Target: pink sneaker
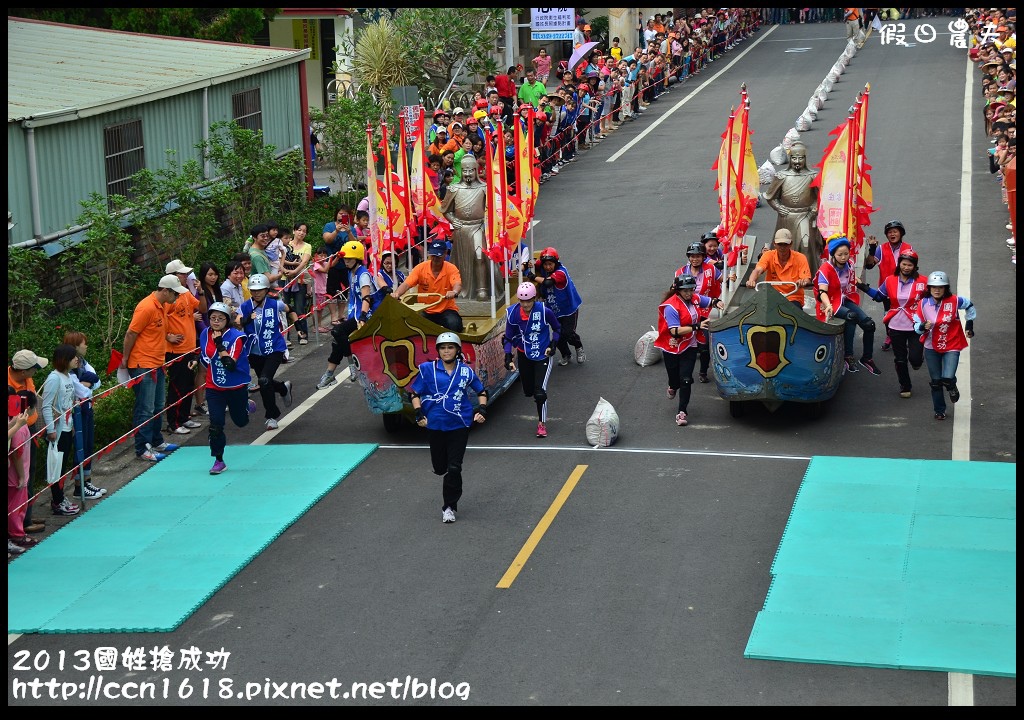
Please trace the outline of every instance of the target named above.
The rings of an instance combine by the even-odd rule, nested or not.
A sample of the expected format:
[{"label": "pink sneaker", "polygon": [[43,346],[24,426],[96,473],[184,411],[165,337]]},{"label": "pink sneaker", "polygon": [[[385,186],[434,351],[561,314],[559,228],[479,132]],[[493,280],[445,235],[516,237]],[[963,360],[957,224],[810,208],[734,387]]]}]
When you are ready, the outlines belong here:
[{"label": "pink sneaker", "polygon": [[670,387],[668,387],[666,393],[667,398],[672,399],[676,398],[677,389]]},{"label": "pink sneaker", "polygon": [[675,419],[677,426],[683,426],[687,425],[687,413],[682,411],[677,414]]},{"label": "pink sneaker", "polygon": [[536,436],[539,438],[543,438],[547,437],[547,432],[546,427],[544,422],[539,422],[537,427]]}]

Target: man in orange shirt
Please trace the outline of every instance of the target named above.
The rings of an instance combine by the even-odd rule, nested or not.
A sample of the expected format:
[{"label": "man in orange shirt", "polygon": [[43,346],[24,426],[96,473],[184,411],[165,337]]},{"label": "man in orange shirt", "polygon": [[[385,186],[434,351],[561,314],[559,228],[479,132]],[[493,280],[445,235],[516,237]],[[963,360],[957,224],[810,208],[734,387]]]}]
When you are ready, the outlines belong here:
[{"label": "man in orange shirt", "polygon": [[[183,435],[202,425],[191,418],[192,394],[195,387],[195,367],[198,360],[196,322],[202,320],[202,315],[198,310],[200,301],[190,292],[177,294],[175,302],[166,309],[167,332],[169,337],[165,359],[167,363],[168,388],[166,417],[170,432]],[[193,268],[187,266],[179,259],[173,259],[165,268],[165,273],[175,275],[183,286],[187,286],[187,278]]]},{"label": "man in orange shirt", "polygon": [[[23,349],[15,353],[8,369],[8,386],[12,388],[17,392],[24,391],[36,392],[33,377],[37,371],[47,366],[48,360],[27,349]],[[45,523],[41,521],[32,522],[32,503],[30,502],[25,508],[24,527],[26,533],[41,533],[45,528]],[[35,446],[34,442],[30,448],[30,456],[29,481],[30,485],[35,476],[36,460]],[[38,419],[38,412],[34,408],[26,421],[31,433],[35,433]],[[35,407],[39,408],[41,401],[37,394]]]},{"label": "man in orange shirt", "polygon": [[788,283],[775,288],[790,301],[802,309],[804,304],[804,288],[811,285],[811,273],[807,258],[801,253],[794,253],[791,248],[793,240],[791,232],[784,228],[777,231],[774,238],[775,249],[766,251],[759,260],[746,282],[747,287],[755,288],[759,275],[764,274],[767,282],[783,282]]},{"label": "man in orange shirt", "polygon": [[138,303],[125,336],[120,368],[125,369],[137,383],[133,386],[136,398],[133,416],[133,425],[137,430],[135,436],[135,452],[140,461],[156,462],[164,458],[166,453],[177,449],[177,445],[164,442],[161,430],[161,415],[165,406],[166,391],[164,366],[168,345],[172,340],[166,322],[166,306],[174,304],[178,296],[189,292],[176,275],[169,274],[162,277],[156,290]]},{"label": "man in orange shirt", "polygon": [[462,288],[461,276],[457,267],[444,259],[446,252],[446,243],[435,239],[428,244],[428,260],[416,265],[407,277],[391,295],[397,300],[413,286],[418,286],[419,293],[440,295],[444,298],[436,305],[420,313],[426,318],[454,332],[462,332],[464,325],[454,299]]}]

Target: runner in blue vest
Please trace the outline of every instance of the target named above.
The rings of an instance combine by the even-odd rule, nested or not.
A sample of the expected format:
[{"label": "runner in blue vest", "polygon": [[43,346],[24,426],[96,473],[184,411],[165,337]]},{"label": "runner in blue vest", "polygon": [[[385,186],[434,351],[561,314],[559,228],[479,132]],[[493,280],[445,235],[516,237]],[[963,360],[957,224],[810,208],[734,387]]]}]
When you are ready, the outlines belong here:
[{"label": "runner in blue vest", "polygon": [[548,307],[553,311],[560,325],[560,336],[557,346],[560,353],[559,366],[565,366],[570,363],[572,356],[571,346],[576,348],[577,364],[583,364],[586,360],[586,355],[583,349],[582,341],[576,330],[582,300],[566,267],[561,263],[557,250],[551,246],[541,250],[539,261],[534,272],[528,272],[527,277],[537,285],[540,293]]},{"label": "runner in blue vest", "polygon": [[249,278],[250,299],[243,302],[240,311],[243,326],[249,338],[249,361],[258,378],[260,392],[266,416],[266,430],[276,430],[281,412],[276,403],[276,395],[282,395],[286,407],[292,404],[292,385],[290,381],[281,382],[273,379],[282,362],[286,348],[286,342],[281,331],[287,312],[287,306],[277,299],[268,297],[270,282],[266,275],[256,274]]},{"label": "runner in blue vest", "polygon": [[318,390],[336,384],[335,372],[342,359],[347,358],[349,362],[350,380],[355,383],[357,369],[353,364],[349,335],[364,324],[373,308],[371,299],[375,288],[372,275],[364,264],[365,256],[365,247],[360,241],[349,241],[343,246],[341,253],[346,270],[349,290],[346,317],[340,324],[334,325],[331,332],[332,338],[332,346],[327,365],[327,369],[316,386]]},{"label": "runner in blue vest", "polygon": [[[448,331],[438,335],[435,345],[440,359],[418,365],[418,373],[410,386],[411,403],[416,413],[417,425],[428,429],[433,473],[443,476],[443,493],[442,523],[455,523],[459,500],[462,494],[462,464],[472,422],[482,423],[486,420],[488,395],[480,379],[469,365],[463,363],[461,351],[462,342],[456,333]],[[470,390],[476,393],[478,403],[475,407],[469,398]]]},{"label": "runner in blue vest", "polygon": [[236,427],[245,427],[249,421],[249,414],[256,409],[255,401],[248,399],[247,386],[250,378],[248,342],[245,334],[229,325],[234,313],[226,303],[214,302],[208,308],[209,326],[202,331],[199,341],[200,360],[206,368],[206,394],[210,422],[209,429],[209,440],[211,455],[216,459],[209,472],[213,475],[220,474],[227,469],[223,456],[226,444],[225,427],[228,411]]},{"label": "runner in blue vest", "polygon": [[[524,281],[516,291],[519,302],[508,308],[504,338],[505,364],[513,372],[519,367],[523,390],[526,397],[533,397],[537,406],[539,419],[536,436],[542,438],[547,436],[546,424],[547,410],[547,385],[551,371],[550,358],[559,340],[560,325],[553,311],[542,302],[537,301],[537,286],[532,282]],[[513,358],[513,350],[517,351],[517,358]]]}]

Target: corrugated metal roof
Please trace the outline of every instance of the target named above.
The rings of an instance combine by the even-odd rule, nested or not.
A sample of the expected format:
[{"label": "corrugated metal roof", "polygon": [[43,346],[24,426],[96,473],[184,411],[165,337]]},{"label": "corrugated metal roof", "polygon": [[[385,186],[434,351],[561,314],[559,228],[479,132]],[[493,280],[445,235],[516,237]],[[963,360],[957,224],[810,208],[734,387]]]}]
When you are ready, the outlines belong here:
[{"label": "corrugated metal roof", "polygon": [[67,112],[68,120],[108,111],[117,105],[142,101],[204,85],[210,85],[266,70],[279,65],[300,62],[309,56],[309,49],[276,48],[149,35],[8,18],[8,122]]}]

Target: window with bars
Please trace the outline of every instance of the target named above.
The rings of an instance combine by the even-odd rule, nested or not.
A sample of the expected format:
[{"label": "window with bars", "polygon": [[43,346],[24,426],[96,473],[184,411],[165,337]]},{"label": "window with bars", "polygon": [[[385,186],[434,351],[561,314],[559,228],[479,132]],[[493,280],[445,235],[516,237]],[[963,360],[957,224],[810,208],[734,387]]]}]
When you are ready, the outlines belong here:
[{"label": "window with bars", "polygon": [[259,87],[243,91],[232,95],[232,105],[233,119],[241,128],[260,133],[262,129],[262,107],[260,89]]},{"label": "window with bars", "polygon": [[117,195],[132,197],[132,176],[145,168],[145,159],[142,124],[142,120],[134,120],[109,126],[104,129],[104,142],[105,164],[108,198]]}]

